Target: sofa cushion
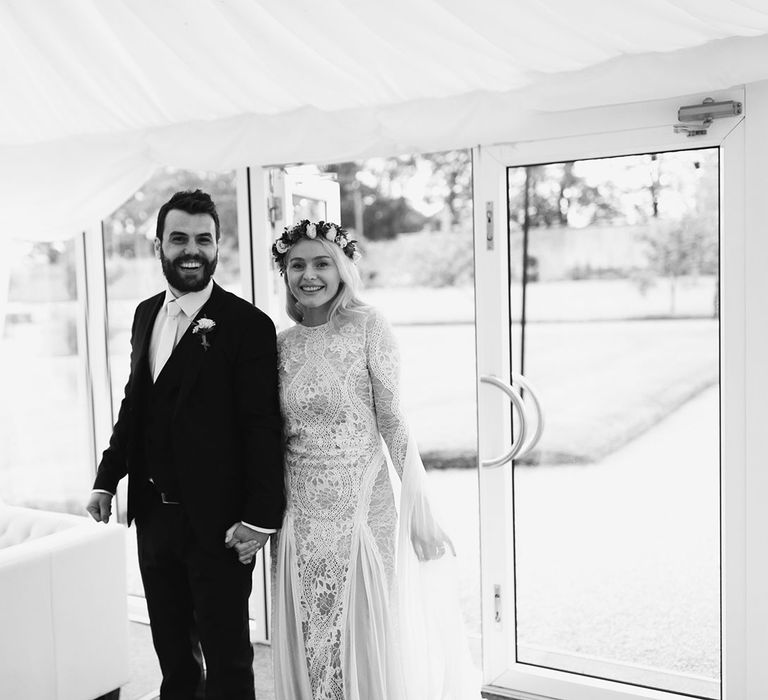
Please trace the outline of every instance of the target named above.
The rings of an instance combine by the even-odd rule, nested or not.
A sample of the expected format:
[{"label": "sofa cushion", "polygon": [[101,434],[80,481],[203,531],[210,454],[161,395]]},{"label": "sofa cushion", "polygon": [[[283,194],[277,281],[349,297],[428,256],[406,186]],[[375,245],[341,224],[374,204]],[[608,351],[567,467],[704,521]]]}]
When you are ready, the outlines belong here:
[{"label": "sofa cushion", "polygon": [[0,504],[0,549],[15,545],[64,530],[82,523],[86,518],[65,514],[53,513],[31,509],[11,506]]}]

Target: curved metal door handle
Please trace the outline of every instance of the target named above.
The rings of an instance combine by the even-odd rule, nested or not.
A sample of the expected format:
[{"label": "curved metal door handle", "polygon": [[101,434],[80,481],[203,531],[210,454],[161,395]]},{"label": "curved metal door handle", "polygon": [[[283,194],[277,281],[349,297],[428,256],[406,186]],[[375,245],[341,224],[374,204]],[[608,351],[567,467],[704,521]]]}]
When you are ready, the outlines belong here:
[{"label": "curved metal door handle", "polygon": [[513,441],[509,449],[503,454],[496,458],[480,461],[481,467],[492,468],[499,467],[515,458],[522,448],[527,436],[527,413],[525,405],[522,399],[516,391],[510,386],[496,377],[488,375],[481,375],[480,382],[492,385],[502,390],[508,397],[517,411],[520,421],[520,429],[517,439]]},{"label": "curved metal door handle", "polygon": [[544,418],[541,403],[536,390],[524,376],[519,374],[512,374],[512,382],[518,384],[527,392],[535,411],[536,417],[536,428],[531,435],[530,440],[521,449],[516,456],[519,458],[527,454],[538,444],[544,429]]}]

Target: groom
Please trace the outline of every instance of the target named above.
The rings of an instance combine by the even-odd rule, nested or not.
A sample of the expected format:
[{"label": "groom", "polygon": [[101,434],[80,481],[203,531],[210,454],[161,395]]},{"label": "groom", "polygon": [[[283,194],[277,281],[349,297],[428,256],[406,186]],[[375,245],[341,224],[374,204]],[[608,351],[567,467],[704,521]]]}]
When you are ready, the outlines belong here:
[{"label": "groom", "polygon": [[[281,429],[278,404],[275,327],[269,318],[254,306],[217,286],[211,279],[218,260],[219,220],[215,205],[208,194],[199,190],[176,193],[159,211],[154,246],[168,284],[167,290],[140,303],[135,312],[131,340],[131,372],[110,442],[102,457],[87,510],[98,521],[108,522],[118,481],[128,474],[128,521],[136,520],[139,560],[155,648],[163,675],[161,700],[254,700],[252,652],[249,639],[248,608],[253,560],[244,566],[238,559],[237,545],[254,539],[260,547],[280,525],[285,503],[282,468]],[[201,646],[207,672],[203,678]]]}]

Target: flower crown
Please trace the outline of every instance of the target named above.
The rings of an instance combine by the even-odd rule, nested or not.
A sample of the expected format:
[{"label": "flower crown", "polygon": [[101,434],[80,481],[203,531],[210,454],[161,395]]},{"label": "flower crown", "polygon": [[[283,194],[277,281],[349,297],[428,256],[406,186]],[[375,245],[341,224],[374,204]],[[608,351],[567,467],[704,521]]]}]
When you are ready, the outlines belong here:
[{"label": "flower crown", "polygon": [[275,261],[279,266],[282,274],[286,266],[285,257],[291,247],[301,239],[313,240],[320,237],[339,246],[347,257],[356,262],[362,256],[357,248],[357,241],[349,238],[348,233],[345,229],[332,223],[321,221],[314,223],[305,219],[290,227],[286,227],[283,233],[275,242],[272,247],[272,254]]}]

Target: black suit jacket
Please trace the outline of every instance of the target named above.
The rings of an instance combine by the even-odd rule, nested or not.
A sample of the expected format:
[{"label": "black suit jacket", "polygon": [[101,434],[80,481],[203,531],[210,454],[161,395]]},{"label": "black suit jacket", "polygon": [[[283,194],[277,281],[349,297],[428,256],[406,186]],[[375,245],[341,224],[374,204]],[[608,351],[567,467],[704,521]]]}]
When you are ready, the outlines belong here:
[{"label": "black suit jacket", "polygon": [[147,486],[152,464],[160,462],[195,531],[205,540],[222,541],[226,528],[241,520],[262,527],[279,529],[285,505],[278,389],[275,328],[270,318],[256,307],[214,284],[210,299],[195,317],[213,319],[216,327],[205,336],[210,348],[204,349],[201,335],[193,333],[194,322],[186,331],[153,386],[149,372],[148,354],[153,325],[164,300],[164,292],[140,303],[135,312],[131,340],[131,371],[111,439],[100,463],[93,488],[115,492],[119,479],[128,474],[128,523],[140,515],[151,493]]}]

